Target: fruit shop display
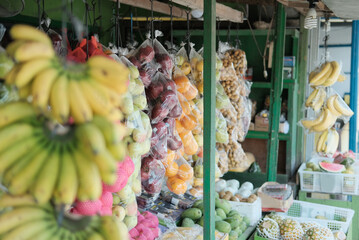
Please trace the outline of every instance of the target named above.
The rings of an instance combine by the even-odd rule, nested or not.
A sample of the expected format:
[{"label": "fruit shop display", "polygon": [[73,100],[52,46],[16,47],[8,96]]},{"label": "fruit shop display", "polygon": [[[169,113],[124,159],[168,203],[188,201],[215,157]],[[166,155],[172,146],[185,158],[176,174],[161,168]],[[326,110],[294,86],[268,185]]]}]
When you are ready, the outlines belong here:
[{"label": "fruit shop display", "polygon": [[[182,115],[182,108],[177,94],[176,83],[171,79],[172,75],[173,61],[167,52],[157,40],[146,40],[138,49],[133,52],[129,59],[139,70],[139,75],[144,85],[148,104],[147,114],[150,118],[150,122],[152,127],[152,134],[150,144],[150,150],[148,155],[142,155],[141,176],[142,187],[144,192],[152,196],[154,200],[158,197],[162,187],[162,181],[165,176],[166,170],[163,164],[167,159],[168,150],[175,151],[179,150],[182,146],[182,142],[175,131],[175,119]],[[177,181],[173,181],[173,186],[180,186]],[[189,120],[187,123],[193,123]]]},{"label": "fruit shop display", "polygon": [[311,72],[309,76],[309,83],[313,89],[311,93],[308,97],[305,103],[305,107],[314,111],[314,117],[307,118],[300,121],[301,125],[310,132],[316,132],[318,135],[315,145],[315,152],[321,156],[331,157],[337,150],[339,143],[339,135],[333,126],[337,119],[341,119],[346,123],[354,113],[344,101],[331,87],[336,81],[344,81],[345,77],[340,74],[341,70],[340,64],[336,61],[324,62],[319,68]]},{"label": "fruit shop display", "polygon": [[[120,120],[121,113],[118,108],[121,104],[121,99],[119,96],[127,91],[128,79],[128,70],[123,64],[118,64],[110,58],[103,56],[93,56],[86,63],[62,62],[58,56],[56,56],[51,41],[46,34],[31,27],[24,25],[17,25],[10,29],[10,34],[14,41],[9,44],[6,49],[8,55],[17,62],[5,77],[6,84],[14,86],[19,90],[19,95],[23,99],[31,95],[31,103],[44,114],[50,114],[60,123],[66,123],[71,115],[76,124],[91,121],[94,115],[99,115],[104,116],[112,120]],[[48,110],[50,105],[51,111]]]},{"label": "fruit shop display", "polygon": [[[246,216],[242,216],[238,211],[232,209],[229,202],[216,196],[215,203],[215,219],[216,217],[215,225],[215,229],[220,232],[229,234],[229,240],[237,240],[245,231],[249,225],[249,220]],[[203,226],[204,222],[203,210],[204,210],[203,204],[203,200],[197,200],[191,208],[187,209],[182,213],[181,218],[180,226],[185,227],[192,227],[196,224]]]},{"label": "fruit shop display", "polygon": [[307,162],[304,171],[324,172],[337,173],[350,174],[354,174],[355,172],[353,167],[354,161],[352,162],[349,160],[345,160],[339,163],[334,162],[330,162],[326,160],[322,160],[324,161],[320,161],[317,165],[315,162]]},{"label": "fruit shop display", "polygon": [[215,185],[215,189],[218,194],[220,199],[224,199],[229,201],[240,202],[246,202],[251,203],[255,202],[258,198],[256,194],[254,194],[253,184],[249,182],[244,182],[240,187],[240,185],[239,181],[234,179],[230,180],[226,180],[222,179],[218,181],[217,181]]},{"label": "fruit shop display", "polygon": [[[0,197],[0,209],[7,209],[0,216],[0,220],[1,226],[0,231],[1,239],[7,240],[24,239],[45,239],[43,240],[52,239],[128,239],[128,230],[126,226],[123,222],[112,216],[96,216],[80,217],[67,214],[62,214],[50,203],[39,204],[31,195],[26,195],[16,196],[5,194]],[[61,224],[57,221],[60,216],[62,220]]]},{"label": "fruit shop display", "polygon": [[[303,221],[299,222],[293,219],[289,218],[285,218],[281,216],[274,213],[271,213],[263,218],[257,226],[257,234],[261,237],[268,239],[299,240],[306,240],[325,239],[329,240],[342,239],[346,238],[345,234],[341,231],[337,231],[333,232],[330,229],[312,221]],[[343,238],[337,238],[334,236],[340,236]]]}]

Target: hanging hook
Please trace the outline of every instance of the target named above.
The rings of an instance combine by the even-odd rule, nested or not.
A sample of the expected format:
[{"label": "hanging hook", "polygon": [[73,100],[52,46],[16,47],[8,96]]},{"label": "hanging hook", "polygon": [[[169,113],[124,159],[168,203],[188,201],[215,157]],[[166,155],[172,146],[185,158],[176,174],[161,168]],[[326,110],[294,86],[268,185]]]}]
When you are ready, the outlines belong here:
[{"label": "hanging hook", "polygon": [[190,46],[190,21],[189,19],[190,9],[188,6],[186,10],[185,9],[187,21],[187,31],[186,35],[187,41],[187,51],[188,55],[189,55],[191,47]]},{"label": "hanging hook", "polygon": [[329,35],[328,33],[330,29],[329,15],[327,14],[325,14],[325,35],[323,41],[324,41],[325,57],[324,55],[325,61],[326,63],[328,56],[329,58],[328,45]]},{"label": "hanging hook", "polygon": [[169,1],[170,15],[170,36],[171,50],[173,50],[173,4],[172,0]]},{"label": "hanging hook", "polygon": [[230,37],[231,25],[231,21],[229,21],[227,33],[227,40],[228,44],[230,41]]},{"label": "hanging hook", "polygon": [[133,18],[132,5],[130,8],[130,39],[132,45],[134,39],[133,36]]},{"label": "hanging hook", "polygon": [[150,0],[151,6],[151,20],[150,25],[151,23],[151,34],[152,42],[153,44],[154,36],[154,24],[153,9],[153,0]]}]

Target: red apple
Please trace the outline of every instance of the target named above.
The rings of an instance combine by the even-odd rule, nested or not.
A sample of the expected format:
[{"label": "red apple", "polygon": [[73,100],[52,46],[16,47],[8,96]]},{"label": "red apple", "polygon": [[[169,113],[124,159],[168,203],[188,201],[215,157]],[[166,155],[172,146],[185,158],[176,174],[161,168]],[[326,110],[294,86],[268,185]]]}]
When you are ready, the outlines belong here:
[{"label": "red apple", "polygon": [[165,134],[166,136],[167,132],[167,126],[165,122],[158,122],[157,124],[153,124],[152,127],[152,133],[158,136],[159,139],[162,139]]},{"label": "red apple", "polygon": [[178,100],[177,96],[175,92],[171,90],[166,90],[161,94],[161,98],[160,99],[163,107],[165,107],[169,109],[169,111],[173,109],[173,107],[177,104]]},{"label": "red apple", "polygon": [[155,55],[154,49],[151,46],[147,45],[147,46],[140,48],[138,54],[138,60],[143,63],[147,63],[151,62]]},{"label": "red apple", "polygon": [[161,94],[163,91],[163,86],[161,82],[157,81],[158,82],[152,82],[148,87],[146,92],[150,98],[151,99],[153,100],[158,98]]},{"label": "red apple", "polygon": [[140,78],[142,81],[145,87],[149,86],[151,83],[151,78],[150,74],[145,70],[147,69],[142,68],[139,70]]},{"label": "red apple", "polygon": [[178,104],[180,103],[176,104],[170,112],[168,116],[168,117],[173,118],[179,118],[182,114],[182,108],[180,104]]},{"label": "red apple", "polygon": [[142,67],[141,66],[141,62],[138,60],[137,60],[135,56],[130,56],[128,60],[134,65],[138,68]]},{"label": "red apple", "polygon": [[163,121],[164,118],[166,118],[169,112],[169,109],[163,106],[162,105],[161,103],[157,103],[153,109],[152,108],[151,116],[151,120],[152,124],[155,124],[159,122]]},{"label": "red apple", "polygon": [[167,146],[170,150],[175,151],[181,148],[182,146],[182,142],[180,138],[176,136],[172,136],[172,137],[167,138]]}]

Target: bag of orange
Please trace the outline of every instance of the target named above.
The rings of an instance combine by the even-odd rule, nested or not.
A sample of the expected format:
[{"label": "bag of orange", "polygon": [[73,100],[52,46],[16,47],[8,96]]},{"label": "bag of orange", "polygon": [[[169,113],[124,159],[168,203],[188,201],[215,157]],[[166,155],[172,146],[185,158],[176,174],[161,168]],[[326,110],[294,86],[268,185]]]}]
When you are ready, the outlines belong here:
[{"label": "bag of orange", "polygon": [[172,177],[167,180],[167,186],[170,191],[178,195],[180,195],[184,194],[187,190],[187,186],[186,182],[181,179],[177,177]]}]

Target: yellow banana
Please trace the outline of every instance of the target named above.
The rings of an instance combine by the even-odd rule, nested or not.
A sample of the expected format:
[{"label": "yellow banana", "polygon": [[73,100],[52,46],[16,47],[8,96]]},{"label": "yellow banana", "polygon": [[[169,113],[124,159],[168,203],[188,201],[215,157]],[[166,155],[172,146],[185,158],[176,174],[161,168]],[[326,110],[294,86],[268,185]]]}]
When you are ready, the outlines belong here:
[{"label": "yellow banana", "polygon": [[7,85],[11,85],[15,83],[15,80],[20,66],[16,65],[15,65],[10,69],[11,70],[7,72],[5,76],[5,82]]},{"label": "yellow banana", "polygon": [[39,139],[35,137],[29,137],[18,141],[18,142],[9,147],[0,153],[0,174],[2,173],[22,157],[26,157],[26,155],[36,147],[39,143]]},{"label": "yellow banana", "polygon": [[58,180],[54,195],[55,197],[55,202],[65,204],[71,204],[75,201],[76,195],[78,188],[78,182],[77,171],[76,166],[72,158],[72,153],[67,149],[61,154],[60,161],[60,168]]},{"label": "yellow banana", "polygon": [[331,63],[333,70],[329,77],[326,80],[322,85],[328,87],[326,86],[330,86],[332,85],[337,81],[340,74],[341,69],[339,63],[336,61],[332,61]]},{"label": "yellow banana", "polygon": [[305,103],[306,108],[307,107],[310,107],[312,104],[312,102],[315,98],[318,93],[319,89],[317,88],[316,87],[308,97]]},{"label": "yellow banana", "polygon": [[354,113],[350,108],[344,101],[340,101],[338,96],[337,96],[334,101],[334,106],[336,110],[340,113],[345,116],[351,117]]},{"label": "yellow banana", "polygon": [[43,148],[35,157],[31,159],[31,161],[27,164],[25,168],[24,168],[15,175],[13,177],[11,180],[9,187],[8,185],[8,190],[11,194],[18,195],[24,194],[25,192],[29,190],[30,187],[34,182],[38,173],[39,173],[48,156],[49,156],[49,152],[52,151],[52,148],[48,149]]},{"label": "yellow banana", "polygon": [[324,148],[324,152],[325,154],[329,154],[331,155],[335,153],[337,149],[339,142],[339,135],[334,128],[329,130],[328,138],[326,144]]},{"label": "yellow banana", "polygon": [[313,102],[313,106],[312,107],[314,111],[319,111],[323,105],[325,101],[326,95],[325,89],[321,88],[318,93],[319,95],[315,102]]},{"label": "yellow banana", "polygon": [[321,153],[324,145],[327,139],[328,135],[328,131],[324,131],[320,136],[318,139],[317,143],[316,150],[318,153]]},{"label": "yellow banana", "polygon": [[29,206],[38,206],[37,202],[36,201],[33,196],[26,194],[28,195],[20,195],[16,196],[8,194],[3,194],[0,198],[0,208],[14,207]]},{"label": "yellow banana", "polygon": [[82,140],[81,141],[84,145],[86,149],[89,149],[92,155],[96,155],[101,153],[102,152],[106,149],[106,145],[104,137],[102,133],[98,127],[94,124],[92,122],[90,123],[82,124],[76,128],[76,132],[75,133],[78,139]]},{"label": "yellow banana", "polygon": [[17,121],[36,116],[36,113],[32,106],[28,103],[18,101],[20,102],[11,102],[0,106],[0,128],[15,122]]},{"label": "yellow banana", "polygon": [[15,83],[16,87],[21,88],[26,85],[31,81],[32,81],[34,77],[42,71],[50,67],[51,67],[52,63],[50,59],[46,58],[39,58],[29,61],[25,62],[20,65],[19,66],[17,73],[16,72]]},{"label": "yellow banana", "polygon": [[45,209],[29,206],[25,207],[21,207],[15,208],[10,211],[1,214],[0,217],[0,235],[5,233],[13,229],[14,228],[23,224],[30,221],[35,221],[43,218],[49,215],[49,213],[44,210]]},{"label": "yellow banana", "polygon": [[53,47],[43,43],[39,42],[26,42],[26,43],[19,45],[14,52],[13,57],[16,61],[21,62],[32,60],[38,58],[51,58],[55,56],[55,53]]},{"label": "yellow banana", "polygon": [[116,109],[118,108],[113,108],[115,109],[112,109],[107,117],[107,119],[113,122],[118,122],[122,120],[123,120],[124,117],[121,111],[122,110]]},{"label": "yellow banana", "polygon": [[316,119],[312,120],[305,120],[307,119],[301,120],[302,125],[306,128],[309,129],[310,129],[314,126],[318,124],[323,120],[324,112],[323,110],[318,117]]},{"label": "yellow banana", "polygon": [[121,142],[117,144],[112,144],[107,146],[108,149],[113,156],[116,160],[117,161],[122,161],[126,155],[127,147],[127,145],[125,143]]},{"label": "yellow banana", "polygon": [[95,87],[95,88],[100,90],[104,95],[105,93],[110,102],[114,107],[118,107],[121,106],[122,102],[122,96],[119,94],[114,90],[113,89],[99,83],[95,81],[92,82],[92,83]]},{"label": "yellow banana", "polygon": [[56,148],[55,148],[46,161],[43,167],[38,175],[32,188],[32,193],[38,203],[42,204],[47,202],[50,200],[55,188],[58,177],[59,172],[60,160],[60,152],[59,154],[60,149]]},{"label": "yellow banana", "polygon": [[70,108],[70,112],[76,123],[83,123],[91,120],[93,116],[92,110],[79,86],[78,82],[72,79],[70,79],[68,86],[69,98]]},{"label": "yellow banana", "polygon": [[101,177],[104,183],[111,185],[114,184],[117,178],[117,162],[113,156],[106,149],[100,153],[96,155],[92,156],[93,161],[95,162],[100,172]]},{"label": "yellow banana", "polygon": [[36,75],[32,84],[32,104],[36,107],[40,109],[41,111],[46,112],[48,108],[48,104],[50,96],[51,88],[59,73],[57,69],[53,68],[48,68]]},{"label": "yellow banana", "polygon": [[316,85],[319,82],[321,82],[324,75],[330,70],[331,66],[330,62],[326,62],[323,66],[322,64],[322,69],[314,76],[313,77],[310,81],[311,86],[312,85]]},{"label": "yellow banana", "polygon": [[92,85],[91,80],[80,80],[79,83],[81,89],[88,103],[92,109],[95,114],[104,115],[102,116],[107,116],[112,107],[106,95],[101,93],[99,88],[97,89]]},{"label": "yellow banana", "polygon": [[335,94],[333,95],[328,98],[326,106],[327,106],[327,107],[332,113],[333,114],[338,117],[339,116],[342,114],[336,110],[334,106],[334,102],[338,96]]},{"label": "yellow banana", "polygon": [[48,227],[49,224],[48,219],[44,219],[33,221],[28,222],[21,225],[11,231],[3,236],[2,240],[20,240],[27,239],[42,231],[45,231]]},{"label": "yellow banana", "polygon": [[52,43],[49,37],[43,32],[35,28],[28,25],[18,24],[13,26],[10,30],[10,34],[13,39],[18,40],[23,40],[41,42],[46,44],[52,47]]},{"label": "yellow banana", "polygon": [[318,86],[323,85],[328,78],[329,78],[333,71],[332,65],[329,62],[330,69],[314,84],[311,85],[314,86]]},{"label": "yellow banana", "polygon": [[56,79],[51,89],[50,98],[50,102],[52,113],[52,114],[59,123],[66,123],[68,119],[70,112],[70,107],[68,89],[68,80],[66,75],[62,74]]},{"label": "yellow banana", "polygon": [[97,200],[101,196],[102,190],[102,182],[100,174],[96,164],[92,160],[85,157],[79,150],[75,150],[73,157],[73,159],[76,165],[79,185],[78,188],[77,199],[81,201],[93,200]]},{"label": "yellow banana", "polygon": [[87,63],[90,68],[98,68],[108,75],[110,75],[116,77],[116,80],[121,84],[125,84],[129,80],[129,76],[130,72],[127,67],[123,64],[115,61],[106,57],[101,56],[97,55],[90,58]]},{"label": "yellow banana", "polygon": [[17,40],[10,42],[6,47],[6,51],[9,56],[13,57],[15,55],[15,51],[22,45],[25,43],[27,43],[27,41],[23,40]]},{"label": "yellow banana", "polygon": [[0,153],[16,143],[21,140],[31,136],[35,133],[35,128],[29,124],[25,123],[17,123],[19,124],[14,124],[10,125],[6,128],[0,129]]},{"label": "yellow banana", "polygon": [[20,99],[23,100],[28,100],[28,99],[31,95],[31,91],[32,85],[30,84],[28,84],[24,86],[23,87],[18,89],[18,94]]},{"label": "yellow banana", "polygon": [[113,73],[108,72],[111,70],[106,70],[99,68],[94,68],[94,67],[88,70],[91,78],[95,81],[117,92],[117,94],[122,94],[126,92],[127,90],[127,85],[125,82],[121,82],[119,78],[123,73],[111,72]]},{"label": "yellow banana", "polygon": [[45,231],[42,231],[38,233],[27,240],[54,240],[53,235],[56,234],[56,233],[58,229],[56,222],[54,222],[54,224],[49,225]]},{"label": "yellow banana", "polygon": [[331,127],[335,122],[337,118],[331,113],[329,109],[326,108],[324,111],[324,113],[323,120],[318,124],[312,127],[311,130],[315,131],[316,132],[321,132]]},{"label": "yellow banana", "polygon": [[344,82],[346,80],[346,76],[344,75],[339,75],[338,80],[336,81],[340,82]]}]

